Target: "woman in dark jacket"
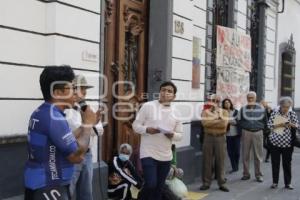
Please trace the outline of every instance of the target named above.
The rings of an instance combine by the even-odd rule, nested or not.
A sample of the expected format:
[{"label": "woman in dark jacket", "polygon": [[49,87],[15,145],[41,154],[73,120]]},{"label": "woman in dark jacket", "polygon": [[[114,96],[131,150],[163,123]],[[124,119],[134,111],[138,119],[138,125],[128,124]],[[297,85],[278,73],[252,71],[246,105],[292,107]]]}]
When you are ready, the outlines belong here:
[{"label": "woman in dark jacket", "polygon": [[298,120],[297,116],[295,112],[290,109],[293,103],[292,99],[289,97],[282,97],[280,100],[280,105],[279,109],[273,112],[272,113],[268,122],[268,127],[270,128],[271,132],[269,136],[272,165],[272,171],[273,183],[271,188],[277,188],[278,186],[280,167],[280,161],[282,156],[282,162],[284,174],[284,180],[285,188],[292,190],[294,188],[291,184],[291,180],[292,176],[291,171],[291,163],[293,150],[291,128],[298,128]]},{"label": "woman in dark jacket", "polygon": [[[264,136],[263,141],[263,145],[266,150],[266,154],[265,161],[266,163],[269,162],[269,158],[271,154],[270,153],[270,149],[269,138],[270,130],[267,126],[266,124],[266,127],[263,132]],[[269,120],[272,112],[273,112],[272,108],[269,106],[265,100],[262,100],[261,103],[261,105],[265,108],[267,120]]]},{"label": "woman in dark jacket", "polygon": [[227,149],[230,160],[231,161],[232,169],[230,172],[231,173],[237,172],[239,168],[240,150],[240,133],[236,119],[237,115],[238,115],[238,111],[235,109],[231,100],[227,98],[222,101],[222,108],[228,111],[230,117],[229,121],[229,125],[228,125],[226,138],[227,144]]},{"label": "woman in dark jacket", "polygon": [[137,173],[133,165],[129,159],[131,154],[132,154],[132,147],[128,144],[121,144],[120,147],[119,151],[119,155],[114,157],[112,162],[109,166],[109,172],[108,195],[109,199],[118,200],[131,200],[132,198],[131,192],[130,189],[131,185],[133,185],[139,189],[141,189],[143,182],[141,178]]}]

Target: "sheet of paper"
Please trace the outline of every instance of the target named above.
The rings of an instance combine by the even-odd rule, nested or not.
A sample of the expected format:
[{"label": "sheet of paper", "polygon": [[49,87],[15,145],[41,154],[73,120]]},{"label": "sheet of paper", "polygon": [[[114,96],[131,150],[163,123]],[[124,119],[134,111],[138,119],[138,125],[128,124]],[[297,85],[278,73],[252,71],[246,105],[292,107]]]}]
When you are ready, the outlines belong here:
[{"label": "sheet of paper", "polygon": [[[278,125],[279,124],[288,122],[288,119],[280,115],[277,115],[274,119],[274,125]],[[283,134],[284,132],[285,127],[280,127],[276,128],[272,131],[278,134]]]},{"label": "sheet of paper", "polygon": [[288,122],[288,118],[284,117],[280,115],[277,115],[274,119],[274,125],[275,125]]},{"label": "sheet of paper", "polygon": [[173,128],[169,126],[169,125],[164,123],[161,121],[159,121],[158,124],[158,129],[161,131],[159,132],[163,134],[172,132]]},{"label": "sheet of paper", "polygon": [[161,134],[171,133],[170,132],[172,131],[167,129],[160,127],[157,128],[159,129]]}]

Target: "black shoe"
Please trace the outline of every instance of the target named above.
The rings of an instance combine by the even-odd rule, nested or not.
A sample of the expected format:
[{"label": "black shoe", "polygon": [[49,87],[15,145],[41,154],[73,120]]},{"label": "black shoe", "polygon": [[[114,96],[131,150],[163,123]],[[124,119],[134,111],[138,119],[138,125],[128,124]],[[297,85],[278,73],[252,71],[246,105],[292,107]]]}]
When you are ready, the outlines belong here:
[{"label": "black shoe", "polygon": [[278,186],[278,184],[274,183],[273,183],[270,188],[272,189],[276,189]]},{"label": "black shoe", "polygon": [[219,189],[224,192],[229,192],[229,190],[226,186],[222,185],[224,186],[220,186]]},{"label": "black shoe", "polygon": [[265,163],[269,163],[269,159],[265,159]]},{"label": "black shoe", "polygon": [[240,179],[243,180],[249,180],[250,178],[250,176],[244,176]]},{"label": "black shoe", "polygon": [[200,187],[200,190],[208,190],[210,187],[211,186],[203,185]]},{"label": "black shoe", "polygon": [[285,185],[285,188],[291,190],[295,189],[294,188],[290,183],[289,185]]}]

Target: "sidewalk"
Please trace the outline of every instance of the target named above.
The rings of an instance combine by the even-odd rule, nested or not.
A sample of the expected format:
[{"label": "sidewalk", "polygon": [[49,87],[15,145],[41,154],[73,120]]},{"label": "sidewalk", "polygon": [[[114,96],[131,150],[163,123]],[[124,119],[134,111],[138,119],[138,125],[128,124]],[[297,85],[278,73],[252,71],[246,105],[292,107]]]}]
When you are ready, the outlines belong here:
[{"label": "sidewalk", "polygon": [[[253,170],[253,162],[251,162],[251,174],[252,176],[250,180],[244,181],[240,180],[242,176],[241,164],[240,169],[237,173],[231,174],[226,174],[227,181],[227,185],[230,190],[228,193],[220,191],[217,184],[216,180],[213,181],[211,186],[209,190],[205,191],[200,191],[199,189],[202,183],[200,179],[195,181],[195,183],[188,185],[189,193],[189,197],[184,200],[300,200],[300,149],[296,149],[293,155],[292,168],[292,183],[295,189],[291,191],[284,189],[282,168],[281,171],[278,189],[270,189],[272,182],[271,167],[271,163],[262,163],[262,170],[264,174],[264,183],[256,183]],[[23,200],[22,196],[18,197],[6,199],[7,200]],[[230,167],[226,161],[226,170],[229,171]]]},{"label": "sidewalk", "polygon": [[[226,174],[227,181],[227,185],[230,190],[228,193],[219,191],[216,181],[213,182],[209,190],[203,192],[199,190],[201,184],[201,180],[195,182],[195,183],[188,185],[189,191],[198,193],[200,195],[198,199],[205,200],[300,200],[300,150],[295,148],[295,153],[293,154],[292,169],[292,185],[296,188],[292,191],[284,189],[283,176],[282,167],[280,173],[280,177],[278,189],[270,189],[272,182],[272,178],[271,163],[263,163],[262,168],[264,175],[264,182],[260,183],[256,182],[254,175],[253,168],[253,164],[251,161],[251,174],[252,176],[250,180],[244,181],[240,180],[242,176],[242,166],[240,166],[240,170],[236,173],[232,174]],[[194,200],[193,197],[189,199]],[[229,170],[227,166],[226,169]]]}]

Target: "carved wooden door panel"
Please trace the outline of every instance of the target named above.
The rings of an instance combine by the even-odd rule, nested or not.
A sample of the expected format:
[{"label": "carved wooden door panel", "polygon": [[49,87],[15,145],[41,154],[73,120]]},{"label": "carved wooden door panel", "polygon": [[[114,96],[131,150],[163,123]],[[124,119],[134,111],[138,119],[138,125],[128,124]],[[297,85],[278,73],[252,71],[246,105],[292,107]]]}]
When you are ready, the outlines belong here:
[{"label": "carved wooden door panel", "polygon": [[146,91],[146,78],[147,42],[148,0],[121,0],[117,1],[107,1],[106,16],[105,61],[105,74],[108,78],[110,91],[106,100],[109,110],[108,125],[105,131],[103,146],[103,154],[104,160],[110,160],[114,151],[115,153],[119,145],[125,142],[131,144],[134,149],[138,148],[140,139],[138,135],[134,133],[131,126],[135,116],[135,112],[140,104],[145,100],[144,95]]}]

